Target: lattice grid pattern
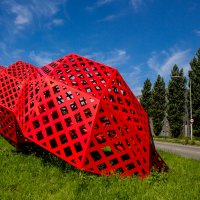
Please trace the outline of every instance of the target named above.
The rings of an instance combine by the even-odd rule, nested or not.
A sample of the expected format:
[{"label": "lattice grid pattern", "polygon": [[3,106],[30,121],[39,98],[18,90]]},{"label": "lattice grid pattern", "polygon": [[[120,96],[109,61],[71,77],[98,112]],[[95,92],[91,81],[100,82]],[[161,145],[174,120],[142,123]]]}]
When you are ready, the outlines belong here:
[{"label": "lattice grid pattern", "polygon": [[167,166],[156,151],[153,142],[149,128],[147,115],[142,107],[135,97],[130,89],[117,70],[108,66],[74,54],[70,54],[39,69],[34,66],[24,62],[18,61],[7,68],[0,67],[0,134],[13,143],[18,144],[23,144],[29,142],[35,143],[43,148],[74,166],[92,173],[108,175],[118,173],[124,176],[136,174],[142,177],[147,176],[152,168],[167,170]]}]

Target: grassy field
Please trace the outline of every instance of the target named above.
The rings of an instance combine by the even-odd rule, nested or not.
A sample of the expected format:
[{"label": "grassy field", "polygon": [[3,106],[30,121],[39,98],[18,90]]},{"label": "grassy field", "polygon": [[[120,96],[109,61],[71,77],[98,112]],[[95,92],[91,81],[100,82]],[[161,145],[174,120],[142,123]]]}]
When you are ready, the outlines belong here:
[{"label": "grassy field", "polygon": [[170,199],[177,200],[200,200],[200,162],[195,160],[183,158],[170,153],[160,152],[170,169],[169,173],[160,174],[154,173],[143,181],[137,177],[125,178],[123,179],[116,176],[108,177],[92,175],[74,169],[65,163],[52,156],[43,158],[32,155],[25,155],[21,153],[17,153],[14,148],[9,145],[5,140],[0,137],[0,200],[44,200],[96,200],[100,199],[105,200],[129,200],[127,199],[134,200],[134,199],[141,200],[172,200]]}]

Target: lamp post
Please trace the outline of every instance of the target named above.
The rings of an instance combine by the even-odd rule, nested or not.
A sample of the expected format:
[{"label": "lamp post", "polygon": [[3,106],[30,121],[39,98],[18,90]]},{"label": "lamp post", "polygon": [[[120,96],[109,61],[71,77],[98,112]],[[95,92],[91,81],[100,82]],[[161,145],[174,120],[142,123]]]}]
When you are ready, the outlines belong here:
[{"label": "lamp post", "polygon": [[[189,80],[189,89],[190,103],[190,121],[189,119],[190,123],[190,135],[192,141],[193,139],[193,122],[194,122],[192,114],[192,92],[191,87],[192,83],[190,78]],[[171,78],[183,78],[180,76],[171,76]]]},{"label": "lamp post", "polygon": [[190,126],[191,130],[190,128],[191,134],[191,140],[193,140],[193,123],[194,119],[193,121],[192,110],[192,97],[191,93],[192,95],[191,87],[192,83],[190,78],[189,82],[190,88],[189,86],[190,94]]}]

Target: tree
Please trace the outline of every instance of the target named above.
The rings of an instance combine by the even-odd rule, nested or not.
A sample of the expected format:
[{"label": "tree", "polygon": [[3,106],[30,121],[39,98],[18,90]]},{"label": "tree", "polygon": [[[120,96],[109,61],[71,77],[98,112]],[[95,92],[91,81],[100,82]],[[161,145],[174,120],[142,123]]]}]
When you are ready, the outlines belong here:
[{"label": "tree", "polygon": [[185,108],[186,96],[185,97],[186,91],[186,78],[184,77],[183,68],[179,69],[177,65],[174,65],[174,66],[171,72],[171,80],[169,81],[168,88],[168,93],[167,97],[168,97],[167,111],[167,115],[170,127],[170,131],[173,137],[177,137],[181,134],[182,130],[183,120],[185,112]]},{"label": "tree", "polygon": [[158,76],[156,81],[154,84],[152,91],[152,114],[153,126],[154,134],[158,136],[161,132],[162,129],[165,116],[166,102],[166,98],[165,83],[163,78],[159,75]]},{"label": "tree", "polygon": [[146,79],[145,83],[144,81],[144,85],[142,91],[142,96],[140,102],[143,107],[147,113],[150,118],[151,114],[151,87],[152,85],[150,80],[149,79]]},{"label": "tree", "polygon": [[200,49],[199,49],[196,54],[196,55],[192,60],[190,63],[191,69],[191,71],[189,71],[189,75],[191,86],[192,107],[194,121],[193,128],[194,132],[193,132],[195,136],[199,136],[200,138]]}]

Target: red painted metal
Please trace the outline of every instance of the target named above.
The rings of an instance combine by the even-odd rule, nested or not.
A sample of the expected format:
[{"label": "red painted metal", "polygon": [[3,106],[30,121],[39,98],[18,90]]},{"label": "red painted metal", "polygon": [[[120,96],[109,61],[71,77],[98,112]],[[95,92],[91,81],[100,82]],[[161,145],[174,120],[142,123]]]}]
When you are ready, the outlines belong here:
[{"label": "red painted metal", "polygon": [[147,115],[142,107],[130,89],[117,70],[105,65],[74,54],[70,54],[45,66],[40,69],[25,62],[19,61],[6,68],[0,69],[0,131],[1,135],[10,141],[15,145],[32,142],[38,145],[76,167],[94,173],[108,175],[115,173],[119,173],[124,176],[138,174],[142,177],[147,176],[152,168],[163,169],[167,170],[167,166],[156,151],[153,142],[149,128]]},{"label": "red painted metal", "polygon": [[0,65],[0,71],[5,69],[4,68],[4,67]]}]

